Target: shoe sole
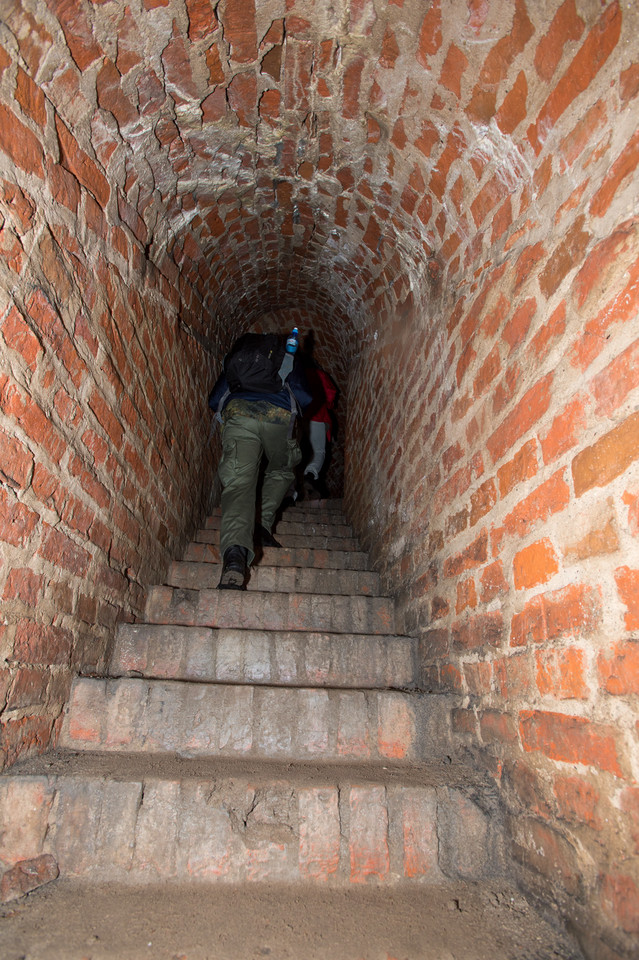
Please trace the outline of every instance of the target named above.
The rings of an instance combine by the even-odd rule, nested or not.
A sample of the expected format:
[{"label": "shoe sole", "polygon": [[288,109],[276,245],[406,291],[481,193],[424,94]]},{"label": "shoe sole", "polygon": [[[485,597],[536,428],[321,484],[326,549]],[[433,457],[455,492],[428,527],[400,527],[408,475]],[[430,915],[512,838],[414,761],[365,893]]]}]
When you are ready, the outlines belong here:
[{"label": "shoe sole", "polygon": [[244,589],[245,574],[241,571],[230,569],[223,570],[218,589]]}]

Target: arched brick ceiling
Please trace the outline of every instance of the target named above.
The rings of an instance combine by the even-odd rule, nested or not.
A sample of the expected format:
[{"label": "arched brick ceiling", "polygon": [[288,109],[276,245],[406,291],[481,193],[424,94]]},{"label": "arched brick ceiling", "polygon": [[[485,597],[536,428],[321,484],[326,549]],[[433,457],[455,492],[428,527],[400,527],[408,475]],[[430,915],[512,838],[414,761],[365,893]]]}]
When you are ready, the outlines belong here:
[{"label": "arched brick ceiling", "polygon": [[[523,0],[512,2],[415,0],[164,0],[49,0],[33,14],[19,4],[9,22],[32,75],[87,154],[96,158],[111,189],[83,180],[80,158],[71,155],[62,121],[56,120],[63,160],[105,206],[112,221],[123,220],[163,271],[178,284],[195,286],[205,327],[217,335],[220,323],[247,326],[266,310],[301,305],[324,317],[344,346],[375,317],[382,319],[427,298],[443,275],[450,282],[478,252],[478,232],[489,210],[530,176],[530,144],[523,150],[511,139],[527,112],[526,45],[537,29]],[[583,22],[568,10],[557,49],[583,31]],[[549,26],[541,14],[540,35]]]}]

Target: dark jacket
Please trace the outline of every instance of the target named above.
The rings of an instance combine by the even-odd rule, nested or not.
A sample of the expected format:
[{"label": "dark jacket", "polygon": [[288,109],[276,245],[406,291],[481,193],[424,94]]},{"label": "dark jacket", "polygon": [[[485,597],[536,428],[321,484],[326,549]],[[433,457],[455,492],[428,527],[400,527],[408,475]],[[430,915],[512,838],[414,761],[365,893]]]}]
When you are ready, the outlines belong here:
[{"label": "dark jacket", "polygon": [[[222,372],[216,382],[209,398],[209,406],[217,412],[220,402],[225,399],[219,412],[220,414],[230,399],[241,399],[251,401],[265,401],[273,405],[291,411],[291,399],[288,391],[285,387],[277,393],[268,394],[239,390],[235,392],[230,392],[224,371]],[[305,409],[312,401],[312,395],[309,388],[303,366],[295,356],[293,368],[286,380],[301,410]]]}]

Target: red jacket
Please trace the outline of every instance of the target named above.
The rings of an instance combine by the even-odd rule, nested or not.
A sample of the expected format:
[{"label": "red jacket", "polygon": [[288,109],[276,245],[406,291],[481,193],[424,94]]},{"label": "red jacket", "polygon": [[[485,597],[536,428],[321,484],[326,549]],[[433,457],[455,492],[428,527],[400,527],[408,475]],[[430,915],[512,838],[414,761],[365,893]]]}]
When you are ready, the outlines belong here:
[{"label": "red jacket", "polygon": [[[326,423],[330,426],[332,422],[330,412],[334,405],[337,394],[337,389],[329,375],[319,368],[313,367],[305,369],[307,381],[314,399],[305,411],[305,417],[313,421]],[[330,429],[326,434],[330,441]]]}]

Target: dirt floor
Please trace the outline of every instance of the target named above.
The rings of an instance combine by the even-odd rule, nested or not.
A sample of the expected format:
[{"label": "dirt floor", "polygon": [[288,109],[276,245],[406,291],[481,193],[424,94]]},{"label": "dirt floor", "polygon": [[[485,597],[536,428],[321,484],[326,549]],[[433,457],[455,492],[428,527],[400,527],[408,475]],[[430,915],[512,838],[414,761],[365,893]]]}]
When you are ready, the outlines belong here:
[{"label": "dirt floor", "polygon": [[519,895],[500,884],[484,885],[455,884],[405,892],[375,889],[304,891],[273,887],[238,888],[205,886],[128,887],[108,885],[77,885],[70,881],[57,881],[31,893],[26,898],[0,907],[0,959],[5,960],[101,960],[105,958],[169,960],[329,960],[582,960],[582,955],[565,934],[539,918]]}]

